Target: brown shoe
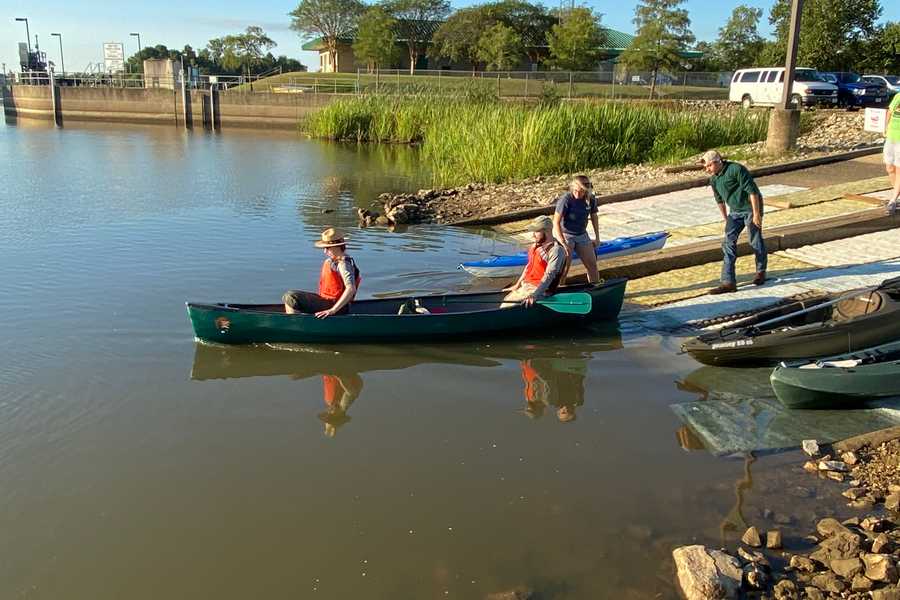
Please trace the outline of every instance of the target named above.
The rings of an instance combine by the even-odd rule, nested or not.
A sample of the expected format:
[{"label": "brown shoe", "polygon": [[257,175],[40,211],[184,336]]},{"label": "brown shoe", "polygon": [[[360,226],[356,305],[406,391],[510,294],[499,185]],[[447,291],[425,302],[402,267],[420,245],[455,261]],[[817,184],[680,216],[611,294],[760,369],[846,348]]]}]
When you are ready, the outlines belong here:
[{"label": "brown shoe", "polygon": [[759,286],[764,284],[766,280],[766,276],[765,271],[757,272],[753,280],[752,281],[753,285]]},{"label": "brown shoe", "polygon": [[707,294],[714,295],[735,292],[737,288],[734,283],[722,283],[722,284],[710,290]]}]

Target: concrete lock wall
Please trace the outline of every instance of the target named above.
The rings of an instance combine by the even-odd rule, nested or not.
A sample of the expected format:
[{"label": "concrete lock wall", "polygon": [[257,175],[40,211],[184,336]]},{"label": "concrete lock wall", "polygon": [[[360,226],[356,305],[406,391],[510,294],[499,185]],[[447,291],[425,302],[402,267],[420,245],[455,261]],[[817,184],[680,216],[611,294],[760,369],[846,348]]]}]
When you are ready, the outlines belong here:
[{"label": "concrete lock wall", "polygon": [[[58,96],[57,101],[60,122],[70,121],[98,121],[114,123],[148,123],[184,126],[185,107],[189,123],[195,127],[212,127],[215,116],[215,127],[229,128],[296,129],[300,118],[331,102],[336,97],[332,94],[292,94],[217,92],[213,95],[207,90],[188,91],[189,105],[184,106],[180,90],[152,89],[62,87],[57,88]],[[4,89],[4,111],[7,117],[50,120],[54,119],[53,104],[49,86],[12,86]]]}]

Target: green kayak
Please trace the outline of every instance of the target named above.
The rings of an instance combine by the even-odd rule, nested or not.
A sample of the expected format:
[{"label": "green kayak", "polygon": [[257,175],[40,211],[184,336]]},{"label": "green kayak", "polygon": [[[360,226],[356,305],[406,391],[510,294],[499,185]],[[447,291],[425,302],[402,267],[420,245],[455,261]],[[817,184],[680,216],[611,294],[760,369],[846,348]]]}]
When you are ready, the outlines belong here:
[{"label": "green kayak", "polygon": [[770,377],[773,388],[779,400],[788,408],[813,409],[855,408],[870,400],[896,396],[900,396],[900,340],[883,345],[815,361],[783,363],[774,369]]},{"label": "green kayak", "polygon": [[[320,319],[308,314],[286,314],[282,304],[215,304],[187,303],[187,309],[196,339],[222,344],[283,343],[319,343],[394,342],[420,340],[439,342],[444,340],[506,334],[514,332],[537,333],[554,329],[616,319],[623,303],[627,279],[613,279],[602,283],[563,287],[543,304],[526,307],[520,304],[500,306],[505,293],[500,291],[362,300],[353,303],[349,314]],[[415,312],[400,314],[401,308],[415,301],[425,314]],[[563,298],[572,298],[573,302],[584,300],[585,304],[569,306]]]}]

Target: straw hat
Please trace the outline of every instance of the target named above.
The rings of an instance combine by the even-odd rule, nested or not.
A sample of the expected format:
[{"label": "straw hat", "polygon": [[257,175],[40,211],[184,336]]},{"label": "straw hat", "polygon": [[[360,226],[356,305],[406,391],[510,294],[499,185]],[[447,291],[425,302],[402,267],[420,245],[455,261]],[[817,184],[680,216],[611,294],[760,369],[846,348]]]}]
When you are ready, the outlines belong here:
[{"label": "straw hat", "polygon": [[344,245],[349,238],[345,237],[343,231],[337,228],[329,228],[321,233],[321,240],[314,243],[315,247],[324,248]]},{"label": "straw hat", "polygon": [[528,226],[526,227],[527,231],[534,232],[541,231],[552,230],[553,226],[553,222],[551,218],[547,216],[538,216],[530,222]]}]

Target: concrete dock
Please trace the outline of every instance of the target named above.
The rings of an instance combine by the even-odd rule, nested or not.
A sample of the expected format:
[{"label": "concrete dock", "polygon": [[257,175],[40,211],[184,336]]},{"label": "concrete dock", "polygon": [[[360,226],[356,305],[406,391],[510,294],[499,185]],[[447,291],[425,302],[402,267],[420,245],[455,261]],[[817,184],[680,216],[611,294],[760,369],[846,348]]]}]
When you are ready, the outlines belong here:
[{"label": "concrete dock", "polygon": [[[882,208],[890,192],[880,154],[758,179],[765,203],[764,232],[769,250],[769,282],[759,287],[748,284],[755,270],[744,233],[737,263],[738,292],[711,297],[705,293],[719,283],[723,223],[709,187],[694,188],[601,206],[599,210],[602,239],[666,230],[673,235],[663,250],[600,262],[601,276],[627,275],[630,279],[622,320],[655,330],[687,333],[721,317],[763,308],[799,294],[842,291],[877,284],[900,273],[900,217],[887,217]],[[519,236],[526,222],[515,222],[494,227],[499,231]],[[574,266],[569,275],[576,280],[584,277],[582,268]]]}]

